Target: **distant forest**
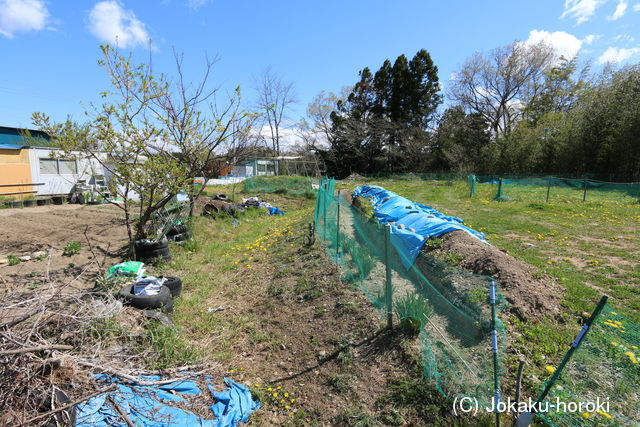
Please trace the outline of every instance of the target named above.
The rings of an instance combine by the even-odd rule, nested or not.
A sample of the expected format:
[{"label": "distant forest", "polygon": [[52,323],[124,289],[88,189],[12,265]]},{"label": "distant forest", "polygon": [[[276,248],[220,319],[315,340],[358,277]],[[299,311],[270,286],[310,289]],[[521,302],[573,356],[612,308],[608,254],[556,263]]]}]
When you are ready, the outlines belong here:
[{"label": "distant forest", "polygon": [[591,174],[618,181],[640,181],[640,63],[617,69],[609,66],[594,74],[589,65],[580,65],[577,58],[558,57],[553,49],[543,43],[533,45],[516,42],[488,52],[474,54],[454,73],[444,92],[439,80],[436,66],[426,50],[421,50],[411,59],[401,54],[393,63],[387,59],[376,72],[364,67],[359,73],[359,80],[341,95],[321,93],[309,106],[308,115],[313,123],[307,125],[323,136],[323,143],[314,147],[327,166],[327,174],[340,178],[355,172],[362,174],[385,172],[440,172],[531,175],[552,174],[581,176]]}]

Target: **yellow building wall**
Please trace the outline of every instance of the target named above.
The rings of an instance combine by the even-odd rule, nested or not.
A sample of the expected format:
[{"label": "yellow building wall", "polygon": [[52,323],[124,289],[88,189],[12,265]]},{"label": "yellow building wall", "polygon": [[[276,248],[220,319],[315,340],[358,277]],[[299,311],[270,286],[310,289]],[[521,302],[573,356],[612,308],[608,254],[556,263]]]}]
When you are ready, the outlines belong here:
[{"label": "yellow building wall", "polygon": [[[32,182],[28,151],[27,149],[14,150],[0,149],[0,185],[13,184],[31,184]],[[35,188],[30,185],[20,185],[18,186],[0,186],[0,198],[10,198],[21,199],[35,195]],[[20,192],[21,191],[34,191],[34,193],[27,193],[4,196],[1,194],[6,193]]]}]

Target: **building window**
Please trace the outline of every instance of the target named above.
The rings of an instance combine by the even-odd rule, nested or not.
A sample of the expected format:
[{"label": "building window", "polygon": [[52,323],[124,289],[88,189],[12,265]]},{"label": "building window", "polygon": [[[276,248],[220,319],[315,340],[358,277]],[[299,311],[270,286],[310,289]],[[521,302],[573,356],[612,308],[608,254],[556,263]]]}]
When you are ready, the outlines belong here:
[{"label": "building window", "polygon": [[75,160],[59,160],[59,173],[62,174],[77,174],[77,165]]},{"label": "building window", "polygon": [[58,174],[57,160],[55,159],[51,159],[41,158],[39,159],[40,169],[40,173],[43,174]]},{"label": "building window", "polygon": [[75,160],[62,160],[46,158],[39,158],[40,174],[77,174],[77,164]]},{"label": "building window", "polygon": [[257,171],[260,172],[266,172],[266,165],[264,164],[257,164]]}]

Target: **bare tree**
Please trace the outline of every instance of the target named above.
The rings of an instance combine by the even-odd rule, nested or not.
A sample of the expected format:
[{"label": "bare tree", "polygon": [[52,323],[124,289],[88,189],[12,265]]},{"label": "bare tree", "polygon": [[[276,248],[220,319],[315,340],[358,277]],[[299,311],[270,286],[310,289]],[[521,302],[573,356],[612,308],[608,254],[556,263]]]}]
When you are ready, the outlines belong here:
[{"label": "bare tree", "polygon": [[281,146],[282,130],[288,118],[287,115],[292,104],[296,102],[292,83],[285,82],[280,76],[270,69],[265,69],[260,76],[256,84],[257,98],[257,108],[263,115],[264,121],[269,129],[269,140],[272,150],[279,156],[281,152]]},{"label": "bare tree", "polygon": [[186,82],[183,70],[183,55],[174,52],[177,75],[176,79],[170,83],[170,89],[162,93],[153,104],[153,108],[164,124],[164,142],[175,149],[174,156],[184,164],[190,178],[203,177],[202,186],[190,185],[187,192],[190,203],[190,215],[193,215],[195,203],[206,187],[206,183],[210,178],[217,177],[224,168],[232,166],[228,158],[229,153],[233,153],[233,163],[239,161],[243,152],[240,147],[248,141],[242,136],[248,134],[255,121],[256,114],[245,112],[241,106],[241,92],[238,86],[232,94],[224,96],[224,103],[217,102],[218,88],[209,88],[209,79],[213,65],[218,61],[207,59],[204,74],[197,83]]},{"label": "bare tree", "polygon": [[507,134],[512,130],[514,125],[522,116],[522,107],[538,95],[544,84],[544,73],[557,59],[553,48],[543,42],[533,45],[517,41],[509,45],[497,48],[485,54],[475,53],[454,75],[449,93],[450,97],[465,108],[467,112],[480,114],[489,124],[494,135]]}]

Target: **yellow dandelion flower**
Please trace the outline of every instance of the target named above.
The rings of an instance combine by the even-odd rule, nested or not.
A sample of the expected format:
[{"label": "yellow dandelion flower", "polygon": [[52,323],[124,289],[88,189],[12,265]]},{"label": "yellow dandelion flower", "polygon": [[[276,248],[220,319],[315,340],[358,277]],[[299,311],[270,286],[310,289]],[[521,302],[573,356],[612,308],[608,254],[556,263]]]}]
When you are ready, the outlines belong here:
[{"label": "yellow dandelion flower", "polygon": [[289,409],[290,408],[289,405],[285,405],[285,409]]},{"label": "yellow dandelion flower", "polygon": [[274,390],[270,387],[266,390],[270,392]]},{"label": "yellow dandelion flower", "polygon": [[545,368],[546,371],[550,373],[554,373],[555,372],[555,368],[551,366],[547,365]]},{"label": "yellow dandelion flower", "polygon": [[613,418],[612,417],[611,415],[599,409],[598,412],[600,414],[604,416],[609,419]]},{"label": "yellow dandelion flower", "polygon": [[613,346],[618,346],[618,343],[614,341],[612,341],[611,344]]},{"label": "yellow dandelion flower", "polygon": [[272,396],[274,397],[278,397],[278,393],[273,393]]},{"label": "yellow dandelion flower", "polygon": [[289,394],[288,393],[284,393],[284,397],[289,397]]},{"label": "yellow dandelion flower", "polygon": [[278,386],[277,389],[279,390],[283,387],[280,386]]},{"label": "yellow dandelion flower", "polygon": [[631,348],[633,349],[637,349],[638,347],[634,345],[632,345]]},{"label": "yellow dandelion flower", "polygon": [[635,356],[634,353],[633,353],[629,351],[625,352],[624,355],[626,355],[630,357],[634,357]]},{"label": "yellow dandelion flower", "polygon": [[590,417],[590,413],[586,412],[584,412],[580,415],[585,419],[588,419]]},{"label": "yellow dandelion flower", "polygon": [[296,399],[294,398],[290,399],[291,404],[292,403],[295,403]]},{"label": "yellow dandelion flower", "polygon": [[283,399],[281,399],[279,403],[285,403],[285,400]]},{"label": "yellow dandelion flower", "polygon": [[261,386],[258,384],[253,385],[257,388],[258,388]]},{"label": "yellow dandelion flower", "polygon": [[231,373],[235,373],[235,370],[234,369],[230,369],[229,372]]}]

